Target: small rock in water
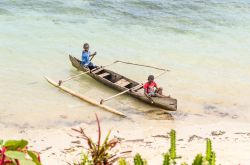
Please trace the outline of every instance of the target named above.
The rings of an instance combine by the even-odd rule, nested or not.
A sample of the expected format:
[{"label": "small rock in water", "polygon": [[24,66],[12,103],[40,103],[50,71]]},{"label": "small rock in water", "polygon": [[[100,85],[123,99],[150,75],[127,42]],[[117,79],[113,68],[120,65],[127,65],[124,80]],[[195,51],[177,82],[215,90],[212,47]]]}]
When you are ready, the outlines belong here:
[{"label": "small rock in water", "polygon": [[216,109],[216,106],[212,105],[206,105],[205,104],[204,109],[208,110],[212,110]]},{"label": "small rock in water", "polygon": [[65,115],[60,115],[61,118],[66,119],[67,119],[67,116]]},{"label": "small rock in water", "polygon": [[154,142],[148,141],[144,143],[149,144],[153,143]]},{"label": "small rock in water", "polygon": [[126,142],[144,142],[144,139],[134,139],[132,140],[126,140]]},{"label": "small rock in water", "polygon": [[232,119],[237,119],[238,117],[238,115],[234,115],[233,114]]},{"label": "small rock in water", "polygon": [[27,83],[27,85],[33,85],[39,83],[36,81],[32,82]]},{"label": "small rock in water", "polygon": [[152,109],[154,110],[150,110],[145,113],[148,118],[154,120],[174,120],[173,115],[172,117],[171,113],[169,113],[163,110],[156,110]]},{"label": "small rock in water", "polygon": [[193,114],[196,116],[204,116],[201,114]]},{"label": "small rock in water", "polygon": [[114,135],[114,138],[118,139],[118,141],[126,140],[124,139],[126,138],[117,137],[119,136]]},{"label": "small rock in water", "polygon": [[52,146],[48,147],[44,148],[46,149],[41,150],[41,152],[47,151],[48,150],[52,148]]},{"label": "small rock in water", "polygon": [[76,140],[78,141],[73,141],[70,143],[80,144],[81,143],[80,140]]},{"label": "small rock in water", "polygon": [[74,152],[75,150],[75,149],[71,147],[72,148],[66,148],[63,150],[67,153]]},{"label": "small rock in water", "polygon": [[235,132],[237,133],[233,133],[236,134],[248,134],[245,132]]},{"label": "small rock in water", "polygon": [[195,135],[191,135],[193,136],[189,137],[188,142],[190,142],[194,140],[195,139],[199,139],[197,140],[204,139],[202,137]]},{"label": "small rock in water", "polygon": [[229,115],[229,113],[225,113],[221,112],[218,114],[222,117],[230,116]]},{"label": "small rock in water", "polygon": [[160,138],[165,138],[169,139],[169,136],[167,135],[155,135],[151,137],[155,137]]},{"label": "small rock in water", "polygon": [[218,136],[223,135],[227,132],[223,131],[212,131],[211,134],[213,136]]}]

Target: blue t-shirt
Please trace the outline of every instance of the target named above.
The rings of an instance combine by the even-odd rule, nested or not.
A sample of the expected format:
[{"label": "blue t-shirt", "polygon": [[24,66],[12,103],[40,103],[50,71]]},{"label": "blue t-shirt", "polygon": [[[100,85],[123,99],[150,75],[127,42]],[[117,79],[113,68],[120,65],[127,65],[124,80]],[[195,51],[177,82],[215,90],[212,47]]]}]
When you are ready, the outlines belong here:
[{"label": "blue t-shirt", "polygon": [[82,51],[82,65],[86,65],[85,66],[89,65],[90,61],[89,55],[90,57],[90,52],[88,51],[89,52],[85,51]]}]

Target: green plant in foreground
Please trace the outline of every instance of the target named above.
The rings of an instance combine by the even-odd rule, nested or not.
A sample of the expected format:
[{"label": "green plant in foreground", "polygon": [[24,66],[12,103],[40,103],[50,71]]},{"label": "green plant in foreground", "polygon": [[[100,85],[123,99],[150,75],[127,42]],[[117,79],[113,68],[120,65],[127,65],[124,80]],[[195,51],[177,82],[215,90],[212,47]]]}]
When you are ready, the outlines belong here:
[{"label": "green plant in foreground", "polygon": [[215,153],[212,149],[212,143],[210,139],[207,139],[206,144],[207,144],[206,147],[206,156],[201,155],[203,154],[198,154],[195,158],[192,164],[193,165],[215,165],[216,163],[215,161],[216,157]]},{"label": "green plant in foreground", "polygon": [[163,161],[163,165],[170,165],[170,158],[169,153],[167,153],[163,155],[164,159]]},{"label": "green plant in foreground", "polygon": [[171,146],[169,150],[171,159],[174,160],[176,159],[176,131],[175,130],[171,130],[170,135],[171,140],[170,138],[170,144]]},{"label": "green plant in foreground", "polygon": [[192,164],[193,165],[202,165],[202,161],[203,157],[202,154],[197,154]]},{"label": "green plant in foreground", "polygon": [[206,161],[208,161],[209,165],[215,165],[216,163],[216,155],[214,151],[212,149],[212,143],[210,139],[207,139],[206,144],[207,144],[206,147]]},{"label": "green plant in foreground", "polygon": [[73,164],[82,165],[92,165],[93,164],[89,159],[88,155],[84,153],[82,155],[81,162],[75,163]]},{"label": "green plant in foreground", "polygon": [[215,152],[212,152],[210,163],[210,165],[216,165],[216,156]]},{"label": "green plant in foreground", "polygon": [[188,165],[188,164],[184,162],[185,163],[180,164],[183,165]]},{"label": "green plant in foreground", "polygon": [[147,161],[142,159],[140,154],[138,153],[137,153],[134,158],[134,165],[147,165]]},{"label": "green plant in foreground", "polygon": [[[118,140],[117,139],[113,139],[109,140],[109,138],[111,131],[109,131],[103,143],[101,145],[101,132],[100,123],[98,118],[96,114],[96,118],[98,127],[98,139],[96,143],[89,137],[85,134],[84,130],[81,127],[79,130],[75,129],[72,130],[76,131],[81,134],[83,139],[87,141],[88,146],[87,153],[82,154],[82,158],[79,163],[74,163],[74,165],[111,165],[118,161],[118,165],[128,165],[124,157],[119,159],[120,156],[117,156],[117,154],[111,154],[111,151],[113,147],[115,147],[118,142]],[[216,155],[214,151],[212,149],[212,143],[210,139],[207,139],[206,144],[206,155],[204,156],[201,154],[197,154],[194,160],[193,161],[192,165],[215,165],[216,161]],[[171,130],[170,135],[170,147],[167,153],[163,154],[163,165],[177,165],[176,160],[182,157],[177,156],[176,149],[176,132],[175,130]],[[143,160],[141,156],[138,152],[134,157],[134,165],[147,165],[147,162],[144,158]],[[128,152],[123,152],[119,154],[124,154],[132,151],[126,151]],[[188,164],[184,162],[180,165],[188,165]]]},{"label": "green plant in foreground", "polygon": [[211,140],[209,139],[207,139],[206,145],[207,143],[206,148],[206,160],[209,161],[211,160],[212,152],[212,147]]},{"label": "green plant in foreground", "polygon": [[[216,157],[215,153],[212,149],[212,143],[210,139],[207,139],[206,144],[206,156],[204,156],[201,154],[197,154],[194,160],[193,161],[192,165],[215,165]],[[176,156],[176,132],[173,130],[171,130],[170,135],[170,148],[168,153],[163,154],[163,165],[175,165],[176,163],[176,159],[181,158]],[[188,165],[185,162],[180,165]]]},{"label": "green plant in foreground", "polygon": [[119,165],[127,165],[127,163],[125,159],[124,158],[120,158],[119,161]]},{"label": "green plant in foreground", "polygon": [[176,163],[175,159],[176,160],[177,159],[176,152],[176,132],[175,130],[171,130],[170,135],[170,145],[169,152],[168,152],[164,154],[163,155],[164,160],[163,161],[163,165],[175,165]]},{"label": "green plant in foreground", "polygon": [[[98,129],[98,138],[97,142],[95,142],[88,136],[87,136],[82,128],[78,129],[71,129],[81,134],[83,139],[86,141],[87,141],[88,147],[87,151],[88,151],[83,157],[81,161],[78,163],[74,163],[74,165],[111,165],[119,159],[119,157],[115,154],[111,154],[111,150],[117,145],[118,141],[119,143],[118,139],[114,138],[110,140],[109,139],[111,131],[109,131],[103,143],[101,145],[101,129],[99,120],[97,116],[96,114],[96,118]],[[128,152],[124,152],[122,153],[126,153]]]},{"label": "green plant in foreground", "polygon": [[0,165],[41,165],[40,158],[39,154],[37,152],[31,151],[27,149],[28,142],[25,140],[9,140],[5,142],[2,140],[0,140]]}]

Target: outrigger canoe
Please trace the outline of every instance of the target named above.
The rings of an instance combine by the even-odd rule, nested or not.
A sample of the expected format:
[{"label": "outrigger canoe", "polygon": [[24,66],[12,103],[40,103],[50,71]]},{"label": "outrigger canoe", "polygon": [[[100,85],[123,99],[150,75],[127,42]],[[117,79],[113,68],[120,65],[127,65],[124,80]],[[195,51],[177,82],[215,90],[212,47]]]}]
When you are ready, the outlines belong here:
[{"label": "outrigger canoe", "polygon": [[[149,104],[156,107],[171,111],[176,111],[177,109],[177,100],[173,98],[169,97],[159,98],[161,97],[152,97],[152,100],[150,100],[145,96],[144,91],[141,85],[141,83],[137,82],[119,74],[107,69],[100,67],[100,68],[93,71],[87,73],[89,76],[98,81],[112,88],[121,92],[128,90],[130,90],[126,93],[139,100]],[[81,61],[73,56],[69,55],[70,60],[73,66],[78,70],[85,72],[89,71],[89,69],[81,65]],[[153,99],[153,104],[152,102]]]}]

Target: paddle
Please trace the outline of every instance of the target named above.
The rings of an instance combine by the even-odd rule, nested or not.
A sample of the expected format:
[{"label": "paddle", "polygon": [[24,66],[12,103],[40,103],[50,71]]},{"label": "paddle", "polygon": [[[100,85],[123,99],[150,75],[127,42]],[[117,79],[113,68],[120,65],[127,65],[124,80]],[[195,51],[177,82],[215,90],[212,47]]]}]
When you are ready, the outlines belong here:
[{"label": "paddle", "polygon": [[[103,104],[103,102],[107,101],[113,98],[121,95],[128,92],[128,91],[132,91],[134,89],[132,88],[133,89],[128,89],[115,95],[109,97],[105,99],[101,99],[100,104]],[[144,85],[138,85],[137,87],[136,85],[136,89],[138,86],[138,89],[142,87]],[[135,88],[135,87],[134,86],[134,88]]]},{"label": "paddle", "polygon": [[[81,75],[83,75],[89,73],[91,70],[84,72],[80,74],[69,77],[67,79],[63,80],[59,80],[58,84],[59,86],[63,83],[70,80],[75,78]],[[90,60],[91,62],[92,60],[96,55],[98,53],[95,52],[92,56]],[[95,69],[100,69],[98,68],[94,69],[97,70]],[[94,71],[94,70],[93,70],[93,71]]]},{"label": "paddle", "polygon": [[95,52],[92,56],[90,60],[91,62],[92,60],[96,55],[98,53]]},{"label": "paddle", "polygon": [[[71,76],[67,78],[64,80],[59,80],[58,84],[59,86],[63,83],[67,81],[71,80],[85,74],[89,73],[98,69],[107,67],[112,65],[118,62],[116,61],[114,61],[114,62],[107,65],[98,67],[92,70],[89,70],[85,72],[81,73],[77,75]],[[94,56],[90,59],[92,60]]]},{"label": "paddle", "polygon": [[150,100],[151,104],[154,104],[154,102],[152,98],[146,94],[143,94]]}]

